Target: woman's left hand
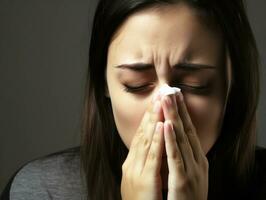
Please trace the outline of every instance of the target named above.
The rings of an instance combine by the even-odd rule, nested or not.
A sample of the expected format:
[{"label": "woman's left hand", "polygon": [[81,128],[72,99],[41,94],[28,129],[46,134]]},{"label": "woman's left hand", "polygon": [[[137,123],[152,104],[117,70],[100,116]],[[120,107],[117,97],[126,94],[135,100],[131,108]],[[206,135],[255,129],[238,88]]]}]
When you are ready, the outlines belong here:
[{"label": "woman's left hand", "polygon": [[163,112],[165,117],[164,130],[164,134],[166,153],[169,172],[168,179],[168,200],[207,200],[208,192],[208,161],[203,151],[194,126],[192,122],[186,107],[183,96],[180,92],[176,95],[167,96],[162,99]]}]

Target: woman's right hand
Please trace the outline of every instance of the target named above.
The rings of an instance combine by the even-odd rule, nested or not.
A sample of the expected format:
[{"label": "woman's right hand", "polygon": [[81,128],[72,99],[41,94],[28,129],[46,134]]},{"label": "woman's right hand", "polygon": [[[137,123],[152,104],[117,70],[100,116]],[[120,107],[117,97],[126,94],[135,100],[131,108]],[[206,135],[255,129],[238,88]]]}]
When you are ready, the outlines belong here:
[{"label": "woman's right hand", "polygon": [[161,178],[160,173],[164,143],[163,129],[162,114],[162,109],[160,101],[157,100],[148,108],[134,137],[131,144],[128,155],[122,167],[121,195],[123,200],[162,200],[162,182]]}]

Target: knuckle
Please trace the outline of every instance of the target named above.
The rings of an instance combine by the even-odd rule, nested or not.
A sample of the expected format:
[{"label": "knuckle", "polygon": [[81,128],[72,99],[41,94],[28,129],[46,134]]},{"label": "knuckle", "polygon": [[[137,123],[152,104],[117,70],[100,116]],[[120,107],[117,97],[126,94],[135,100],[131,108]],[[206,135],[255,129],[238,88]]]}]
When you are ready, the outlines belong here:
[{"label": "knuckle", "polygon": [[175,164],[177,169],[178,169],[178,171],[181,169],[183,169],[183,163],[182,159],[178,158],[177,158],[175,159],[174,160]]},{"label": "knuckle", "polygon": [[183,133],[184,134],[181,134],[180,138],[181,136],[181,143],[180,141],[181,145],[185,145],[189,144],[189,140],[187,135]]},{"label": "knuckle", "polygon": [[186,129],[187,136],[188,135],[193,137],[197,135],[195,134],[196,132],[194,127],[190,127]]},{"label": "knuckle", "polygon": [[172,150],[171,154],[171,158],[176,161],[177,161],[181,160],[179,158],[179,152],[178,154],[177,150]]},{"label": "knuckle", "polygon": [[152,114],[151,114],[149,122],[151,123],[149,124],[155,124],[156,123],[158,119],[158,115],[154,113]]},{"label": "knuckle", "polygon": [[158,157],[157,156],[152,150],[151,152],[149,152],[147,159],[150,160],[154,160]]},{"label": "knuckle", "polygon": [[180,119],[176,120],[176,121],[175,125],[178,130],[182,130],[183,131],[184,130],[183,125],[181,119]]},{"label": "knuckle", "polygon": [[125,161],[122,165],[122,172],[125,173],[127,171],[128,167],[126,162]]},{"label": "knuckle", "polygon": [[202,164],[203,170],[204,172],[208,172],[209,170],[209,164],[208,160],[206,156],[205,155],[202,159]]},{"label": "knuckle", "polygon": [[137,146],[139,143],[139,142],[143,136],[143,132],[141,131],[142,132],[138,131],[137,131],[132,140],[130,147],[130,148],[134,147],[133,148]]},{"label": "knuckle", "polygon": [[180,181],[178,185],[178,190],[185,192],[190,186],[192,183],[191,179],[187,177],[185,177],[181,180]]},{"label": "knuckle", "polygon": [[178,119],[178,116],[176,111],[174,110],[169,110],[169,112],[168,112],[171,119]]},{"label": "knuckle", "polygon": [[150,143],[149,139],[145,136],[142,136],[140,139],[142,145],[144,149],[145,149],[149,148],[150,144]]},{"label": "knuckle", "polygon": [[178,166],[182,164],[183,164],[183,162],[179,152],[177,152],[179,151],[175,149],[173,150],[172,150],[169,156],[175,163],[177,167]]},{"label": "knuckle", "polygon": [[173,184],[170,185],[173,187],[169,188],[178,192],[178,193],[182,192],[180,193],[185,193],[189,188],[191,184],[191,180],[186,176],[182,177],[181,177],[178,179],[173,180]]},{"label": "knuckle", "polygon": [[138,141],[138,139],[139,135],[135,135],[131,143],[130,148],[131,149],[132,149],[137,145]]},{"label": "knuckle", "polygon": [[137,130],[136,134],[138,134],[139,135],[143,133],[143,124],[141,124]]},{"label": "knuckle", "polygon": [[154,135],[152,141],[154,144],[155,145],[157,145],[155,146],[159,145],[160,141],[159,134],[158,133],[154,133]]},{"label": "knuckle", "polygon": [[150,119],[146,124],[146,130],[150,130],[151,128],[155,126],[156,120]]}]

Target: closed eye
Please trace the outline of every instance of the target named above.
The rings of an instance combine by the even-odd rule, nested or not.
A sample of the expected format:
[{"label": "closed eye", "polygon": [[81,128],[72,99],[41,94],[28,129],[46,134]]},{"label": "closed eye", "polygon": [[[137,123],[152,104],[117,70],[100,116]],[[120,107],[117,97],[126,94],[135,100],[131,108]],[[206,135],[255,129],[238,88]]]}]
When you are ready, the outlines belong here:
[{"label": "closed eye", "polygon": [[131,92],[132,93],[137,92],[141,92],[147,89],[151,84],[147,84],[138,86],[132,86],[125,84],[124,85],[124,90],[127,92]]},{"label": "closed eye", "polygon": [[199,95],[206,95],[210,93],[211,87],[210,85],[195,85],[181,84],[177,84],[177,88],[178,86],[181,90],[183,92],[191,93]]},{"label": "closed eye", "polygon": [[[187,91],[196,92],[194,93],[206,92],[209,88],[209,86],[205,85],[195,85],[183,84],[179,83],[174,85],[176,87],[180,87],[182,91]],[[132,86],[125,84],[124,85],[124,90],[127,92],[134,93],[138,93],[148,91],[149,89],[152,84],[148,84],[137,86]]]},{"label": "closed eye", "polygon": [[194,85],[182,84],[178,84],[179,87],[190,88],[192,89],[203,90],[207,88],[208,88],[208,86],[202,85]]}]

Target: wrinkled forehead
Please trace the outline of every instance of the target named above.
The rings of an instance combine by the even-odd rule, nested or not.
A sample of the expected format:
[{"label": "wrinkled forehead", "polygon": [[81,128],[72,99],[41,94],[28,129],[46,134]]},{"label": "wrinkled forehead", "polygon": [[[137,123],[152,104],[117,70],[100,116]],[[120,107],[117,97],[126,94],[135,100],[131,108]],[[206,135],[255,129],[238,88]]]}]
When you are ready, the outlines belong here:
[{"label": "wrinkled forehead", "polygon": [[208,57],[209,63],[205,64],[211,64],[215,62],[217,51],[221,50],[223,44],[222,37],[219,31],[210,28],[199,15],[196,10],[184,3],[179,3],[170,5],[153,8],[147,8],[133,14],[125,20],[118,30],[114,34],[109,47],[109,57],[111,56],[113,61],[117,64],[121,62],[135,62],[136,60],[141,62],[158,63],[169,62],[170,65],[181,61],[195,59],[201,57]]}]

